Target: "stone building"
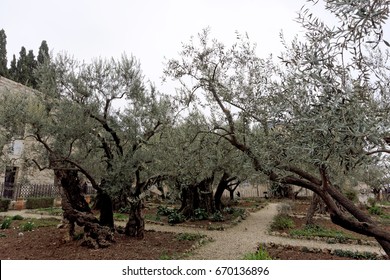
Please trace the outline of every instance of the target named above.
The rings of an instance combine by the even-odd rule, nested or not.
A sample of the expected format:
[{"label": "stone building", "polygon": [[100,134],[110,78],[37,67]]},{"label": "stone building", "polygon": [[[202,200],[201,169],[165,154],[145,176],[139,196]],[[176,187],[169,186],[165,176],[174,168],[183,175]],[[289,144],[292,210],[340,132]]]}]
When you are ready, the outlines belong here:
[{"label": "stone building", "polygon": [[[14,193],[16,186],[21,184],[28,185],[41,184],[54,185],[54,176],[53,171],[46,169],[41,171],[30,161],[33,157],[35,140],[25,136],[25,127],[21,127],[20,132],[13,136],[12,141],[4,145],[0,160],[0,196],[14,198]],[[33,89],[0,76],[0,94],[2,95],[6,94],[21,93],[32,96],[35,93]],[[0,134],[1,130],[1,123],[0,126]]]}]

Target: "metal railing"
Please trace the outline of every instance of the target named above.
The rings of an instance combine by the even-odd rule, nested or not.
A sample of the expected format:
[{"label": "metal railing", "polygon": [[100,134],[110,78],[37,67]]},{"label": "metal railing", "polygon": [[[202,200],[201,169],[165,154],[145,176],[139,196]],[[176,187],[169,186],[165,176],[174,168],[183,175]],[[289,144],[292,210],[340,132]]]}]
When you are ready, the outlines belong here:
[{"label": "metal railing", "polygon": [[[16,200],[19,198],[25,199],[31,197],[61,197],[61,191],[60,187],[53,184],[38,184],[18,183],[14,184],[6,183],[0,183],[0,198],[8,198],[12,200]],[[87,188],[83,191],[87,194],[95,194],[96,192],[91,186],[87,186]]]}]

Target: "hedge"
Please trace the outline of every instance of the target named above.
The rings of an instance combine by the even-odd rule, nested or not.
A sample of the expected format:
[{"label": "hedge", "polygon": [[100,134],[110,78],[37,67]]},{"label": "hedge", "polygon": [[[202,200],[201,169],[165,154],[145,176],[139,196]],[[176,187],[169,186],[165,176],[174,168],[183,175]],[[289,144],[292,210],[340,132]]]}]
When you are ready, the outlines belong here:
[{"label": "hedge", "polygon": [[27,198],[26,203],[26,209],[30,209],[45,208],[53,207],[54,202],[54,198],[52,197],[40,197],[36,198],[32,197],[31,198]]}]

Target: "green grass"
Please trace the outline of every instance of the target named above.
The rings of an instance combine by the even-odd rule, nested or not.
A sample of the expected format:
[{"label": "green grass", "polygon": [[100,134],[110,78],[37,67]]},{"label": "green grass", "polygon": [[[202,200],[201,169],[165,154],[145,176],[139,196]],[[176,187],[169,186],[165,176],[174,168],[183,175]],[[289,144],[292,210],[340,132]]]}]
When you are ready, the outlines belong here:
[{"label": "green grass", "polygon": [[337,230],[329,229],[316,225],[312,225],[310,226],[306,226],[305,228],[301,229],[296,229],[290,230],[290,235],[293,236],[315,237],[333,238],[337,240],[337,241],[341,243],[347,241],[345,240],[350,239],[353,237],[349,235]]},{"label": "green grass", "polygon": [[26,223],[28,223],[29,222],[34,224],[35,228],[43,227],[47,227],[56,226],[58,225],[60,221],[57,219],[52,218],[48,219],[38,219],[33,218],[29,219],[25,219]]},{"label": "green grass", "polygon": [[123,213],[114,213],[113,216],[114,220],[119,221],[124,221],[128,220],[128,215]]},{"label": "green grass", "polygon": [[39,208],[32,210],[28,211],[28,212],[41,214],[48,215],[57,216],[61,216],[63,213],[63,211],[61,207],[50,207],[46,208]]}]

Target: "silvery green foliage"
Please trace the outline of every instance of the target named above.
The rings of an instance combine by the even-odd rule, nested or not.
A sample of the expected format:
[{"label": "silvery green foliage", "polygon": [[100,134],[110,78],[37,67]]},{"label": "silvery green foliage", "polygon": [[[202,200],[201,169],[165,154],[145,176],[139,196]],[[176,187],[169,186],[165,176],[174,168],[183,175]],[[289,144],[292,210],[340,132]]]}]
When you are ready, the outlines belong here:
[{"label": "silvery green foliage", "polygon": [[[230,48],[215,39],[210,39],[209,30],[204,30],[188,43],[184,44],[179,59],[168,60],[165,75],[179,81],[182,86],[180,92],[183,103],[198,104],[199,108],[206,105],[210,112],[208,118],[210,131],[219,135],[240,148],[245,146],[250,148],[251,156],[257,158],[257,167],[266,173],[277,172],[281,176],[286,176],[298,169],[317,174],[319,168],[326,169],[335,183],[343,183],[346,174],[354,176],[353,171],[386,159],[373,151],[386,148],[385,136],[388,130],[387,111],[387,98],[381,89],[385,87],[371,70],[373,62],[365,48],[379,48],[388,44],[383,38],[383,24],[388,16],[388,1],[325,1],[325,6],[338,20],[331,27],[319,19],[306,7],[302,8],[297,19],[305,30],[305,39],[296,38],[289,44],[281,37],[286,50],[276,60],[271,58],[262,59],[257,56],[255,47],[246,36],[238,35],[238,42]],[[245,120],[246,126],[239,125],[240,120]]]},{"label": "silvery green foliage", "polygon": [[39,80],[39,90],[27,98],[21,94],[10,95],[2,97],[7,107],[3,108],[0,115],[2,120],[8,120],[6,129],[11,135],[14,128],[26,126],[26,137],[35,140],[36,154],[30,155],[32,160],[42,168],[76,168],[92,182],[98,184],[103,178],[111,189],[116,190],[131,188],[136,180],[145,180],[152,175],[147,168],[147,163],[154,158],[146,144],[171,118],[171,106],[169,100],[155,89],[144,82],[138,61],[133,57],[122,56],[119,60],[96,59],[90,63],[81,63],[66,54],[41,64],[36,73]]}]

